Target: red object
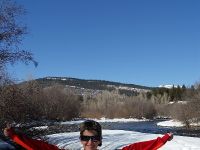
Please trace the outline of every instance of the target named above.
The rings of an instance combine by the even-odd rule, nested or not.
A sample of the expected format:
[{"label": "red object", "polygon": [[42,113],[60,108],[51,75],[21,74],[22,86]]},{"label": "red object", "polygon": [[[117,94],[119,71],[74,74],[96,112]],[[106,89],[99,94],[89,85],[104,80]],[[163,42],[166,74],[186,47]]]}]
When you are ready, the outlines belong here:
[{"label": "red object", "polygon": [[140,142],[132,144],[128,146],[123,147],[122,150],[156,150],[165,144],[168,140],[169,138],[170,140],[170,136],[167,134],[166,134],[162,137],[163,138],[159,137],[156,139],[148,141]]},{"label": "red object", "polygon": [[23,135],[17,135],[12,129],[8,129],[7,131],[10,138],[15,142],[20,145],[27,150],[61,150],[58,147],[50,144],[41,140],[32,139],[27,137]]},{"label": "red object", "polygon": [[[15,142],[20,145],[24,148],[28,150],[61,150],[56,146],[55,146],[43,141],[29,138],[23,135],[17,135],[12,129],[8,129],[7,131],[10,138]],[[165,144],[170,137],[168,134],[165,134],[162,138],[158,137],[158,138],[153,140],[141,142],[135,143],[128,146],[123,147],[122,150],[156,150]]]}]

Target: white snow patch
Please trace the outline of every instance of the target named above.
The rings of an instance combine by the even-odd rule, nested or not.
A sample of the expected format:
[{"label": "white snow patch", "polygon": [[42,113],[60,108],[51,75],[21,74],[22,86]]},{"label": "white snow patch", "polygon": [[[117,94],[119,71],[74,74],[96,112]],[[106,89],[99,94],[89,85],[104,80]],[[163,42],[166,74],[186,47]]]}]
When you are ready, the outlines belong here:
[{"label": "white snow patch", "polygon": [[176,103],[183,104],[187,104],[189,102],[187,101],[179,101]]},{"label": "white snow patch", "polygon": [[79,124],[85,121],[83,120],[78,120],[76,121],[65,121],[60,123],[61,125],[68,124]]},{"label": "white snow patch", "polygon": [[124,118],[116,118],[112,119],[106,118],[95,119],[91,118],[87,118],[83,120],[71,121],[60,122],[62,123],[60,124],[79,124],[85,121],[86,120],[94,120],[98,122],[138,122],[143,121],[147,121],[149,120],[144,118],[144,119],[129,118],[128,119]]},{"label": "white snow patch", "polygon": [[[167,121],[163,121],[156,124],[159,126],[172,127],[182,127],[185,125],[181,122],[176,120],[169,120]],[[200,123],[191,123],[192,126],[200,126]]]},{"label": "white snow patch", "polygon": [[128,118],[129,119],[123,118],[118,118],[110,119],[106,118],[102,118],[100,119],[94,119],[95,121],[100,122],[138,122],[143,121],[147,121],[149,120],[144,118],[144,119]]},{"label": "white snow patch", "polygon": [[183,124],[179,121],[173,120],[169,120],[167,121],[163,121],[156,124],[159,126],[172,127],[182,127],[185,125]]},{"label": "white snow patch", "polygon": [[160,85],[157,87],[162,88],[166,88],[170,89],[174,87],[175,88],[179,87],[175,85],[169,85],[171,84],[167,85]]},{"label": "white snow patch", "polygon": [[180,101],[174,102],[172,101],[167,104],[177,104],[175,103],[182,104],[187,104],[189,102],[187,101]]},{"label": "white snow patch", "polygon": [[40,130],[44,130],[48,128],[48,126],[40,126],[38,127],[33,127],[33,129]]}]

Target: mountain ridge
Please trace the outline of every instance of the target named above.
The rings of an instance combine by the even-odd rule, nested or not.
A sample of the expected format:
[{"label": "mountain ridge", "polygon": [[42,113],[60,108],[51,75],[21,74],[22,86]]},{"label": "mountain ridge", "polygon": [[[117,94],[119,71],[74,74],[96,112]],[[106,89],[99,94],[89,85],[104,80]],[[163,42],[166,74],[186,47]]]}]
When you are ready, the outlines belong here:
[{"label": "mountain ridge", "polygon": [[133,84],[129,84],[125,83],[111,81],[101,80],[86,79],[82,79],[70,77],[62,77],[48,76],[46,77],[35,79],[36,82],[43,88],[51,87],[56,85],[60,85],[65,86],[65,88],[73,89],[79,95],[84,95],[87,93],[91,94],[92,96],[94,93],[98,93],[102,91],[112,91],[117,90],[120,94],[124,94],[130,96],[136,95],[141,92],[147,92],[157,87],[151,87]]},{"label": "mountain ridge", "polygon": [[35,80],[41,83],[42,82],[53,82],[65,84],[73,86],[81,87],[82,86],[87,86],[92,84],[93,85],[98,84],[96,85],[105,86],[112,87],[112,85],[114,86],[125,87],[134,88],[150,90],[155,88],[157,87],[151,87],[140,85],[128,83],[124,83],[113,81],[104,80],[88,79],[84,79],[69,77],[60,77],[52,76],[48,76],[46,77],[35,79]]}]

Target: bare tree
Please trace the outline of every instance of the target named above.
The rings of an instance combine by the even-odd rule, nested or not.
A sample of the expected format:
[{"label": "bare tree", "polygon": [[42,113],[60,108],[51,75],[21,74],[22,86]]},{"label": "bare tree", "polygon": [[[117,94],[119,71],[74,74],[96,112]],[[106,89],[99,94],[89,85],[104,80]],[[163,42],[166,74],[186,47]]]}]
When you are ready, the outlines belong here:
[{"label": "bare tree", "polygon": [[[37,62],[33,59],[33,54],[30,52],[21,48],[20,47],[22,40],[24,36],[27,32],[27,28],[26,27],[22,22],[22,17],[25,13],[25,12],[24,8],[16,3],[11,1],[12,0],[0,0],[0,72],[1,72],[5,71],[5,67],[8,63],[13,64],[17,62],[22,62],[26,64],[30,63],[28,62],[33,62],[34,65],[37,66]],[[0,81],[1,79],[3,77],[0,77]]]}]

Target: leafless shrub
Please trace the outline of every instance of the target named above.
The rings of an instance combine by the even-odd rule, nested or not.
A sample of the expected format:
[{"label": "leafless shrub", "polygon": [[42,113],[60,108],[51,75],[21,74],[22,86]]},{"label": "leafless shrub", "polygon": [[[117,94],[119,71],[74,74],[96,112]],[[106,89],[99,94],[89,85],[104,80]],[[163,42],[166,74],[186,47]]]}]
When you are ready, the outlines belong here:
[{"label": "leafless shrub", "polygon": [[62,89],[65,89],[61,86],[54,86],[56,87],[51,87],[47,89],[44,90],[43,99],[43,110],[44,116],[45,116],[50,119],[64,120],[68,120],[73,118],[75,117],[79,117],[81,109],[81,104],[82,100],[81,97],[76,95],[69,91],[66,93],[67,92]]},{"label": "leafless shrub", "polygon": [[13,121],[19,123],[35,120],[47,119],[50,120],[52,119],[57,120],[68,120],[80,116],[82,97],[75,95],[69,91],[67,92],[63,90],[63,87],[56,86],[43,90],[34,80],[20,86],[16,85],[11,85],[2,87],[0,91],[0,125],[5,121]]},{"label": "leafless shrub", "polygon": [[129,97],[127,96],[123,96],[117,93],[116,91],[110,92],[105,91],[100,94],[98,94],[95,98],[91,99],[86,99],[85,101],[84,99],[82,116],[87,117],[93,117],[91,118],[98,117],[117,118],[123,117],[126,118],[134,117],[135,118],[140,118],[144,117],[147,118],[151,118],[156,115],[155,114],[155,109],[152,102],[143,100],[143,96],[140,95],[136,97],[136,96]]},{"label": "leafless shrub", "polygon": [[150,119],[154,117],[156,114],[155,108],[152,102],[144,100],[145,99],[141,99],[137,97],[132,97],[126,100],[124,108],[128,111],[126,112],[130,117],[137,118],[144,118],[142,117]]},{"label": "leafless shrub", "polygon": [[157,116],[163,118],[161,117],[166,117],[170,118],[171,116],[170,117],[171,113],[170,115],[171,110],[170,112],[172,105],[168,104],[155,104],[155,108],[157,113]]},{"label": "leafless shrub", "polygon": [[123,101],[123,96],[120,95],[115,91],[112,92],[104,91],[103,92],[96,95],[96,97],[92,97],[88,99],[85,99],[83,105],[83,109],[82,116],[87,117],[93,117],[91,118],[98,117],[106,117],[111,118],[116,117],[117,113],[117,110],[121,108],[121,101]]},{"label": "leafless shrub", "polygon": [[183,122],[186,127],[186,128],[190,128],[190,122],[192,109],[190,104],[175,103],[175,105],[174,103],[171,110],[171,114],[172,118],[174,118]]},{"label": "leafless shrub", "polygon": [[23,92],[23,91],[16,86],[14,85],[9,85],[11,86],[7,86],[1,89],[0,96],[0,116],[3,118],[11,120],[17,121],[17,122],[25,120],[25,117],[26,119],[29,113],[28,110],[29,110],[29,106],[26,100],[26,98]]}]

